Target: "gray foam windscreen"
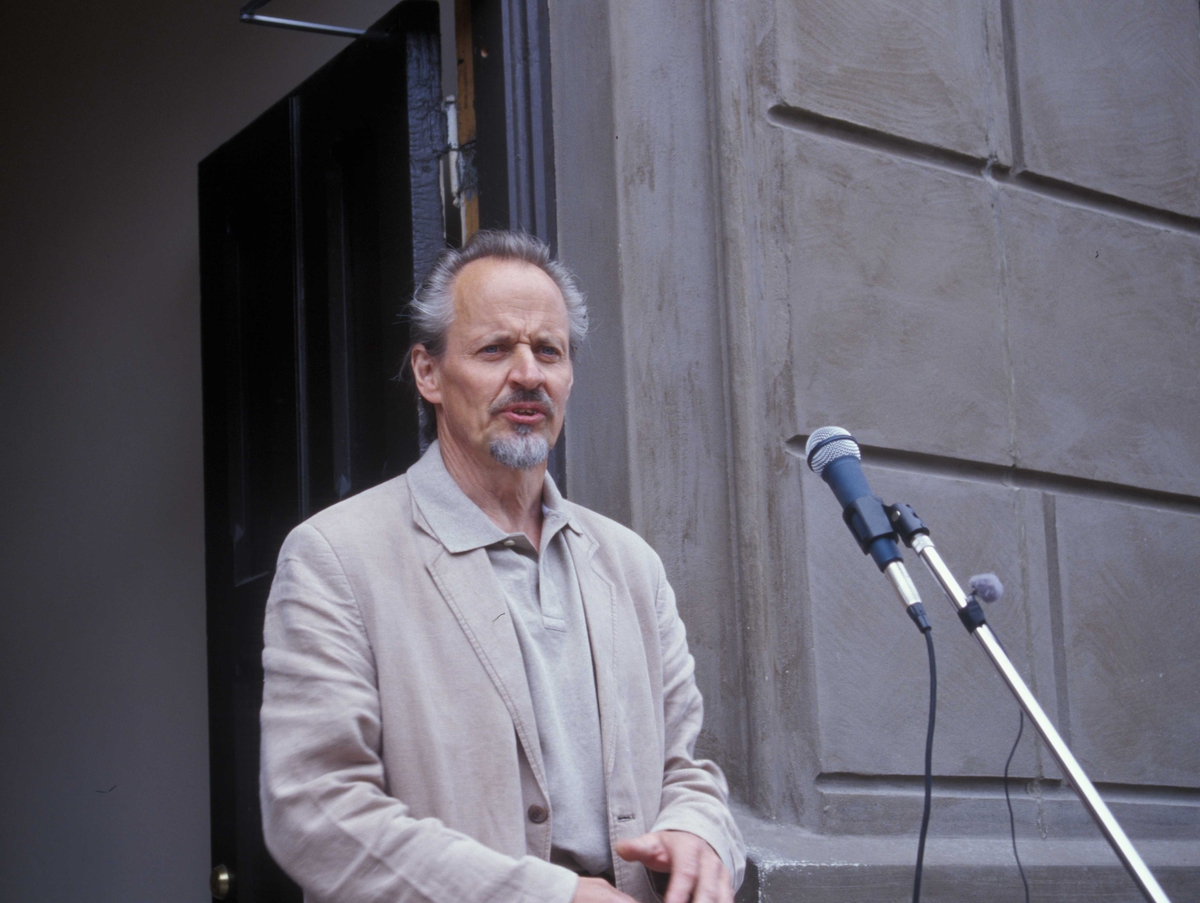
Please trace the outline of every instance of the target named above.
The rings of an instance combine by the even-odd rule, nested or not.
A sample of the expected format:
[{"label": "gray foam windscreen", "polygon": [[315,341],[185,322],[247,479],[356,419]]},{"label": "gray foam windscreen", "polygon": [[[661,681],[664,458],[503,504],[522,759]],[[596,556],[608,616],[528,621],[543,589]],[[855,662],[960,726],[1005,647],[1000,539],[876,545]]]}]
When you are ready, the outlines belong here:
[{"label": "gray foam windscreen", "polygon": [[998,600],[1002,595],[1004,590],[1002,582],[995,574],[987,573],[973,576],[968,581],[972,593],[982,602],[989,603]]}]

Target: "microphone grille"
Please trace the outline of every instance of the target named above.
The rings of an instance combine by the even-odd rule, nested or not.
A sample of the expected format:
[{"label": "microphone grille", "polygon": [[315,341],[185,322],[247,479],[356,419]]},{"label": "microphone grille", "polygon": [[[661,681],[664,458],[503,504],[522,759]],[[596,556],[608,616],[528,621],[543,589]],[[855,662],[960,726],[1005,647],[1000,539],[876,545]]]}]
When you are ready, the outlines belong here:
[{"label": "microphone grille", "polygon": [[814,431],[807,440],[805,448],[807,462],[812,471],[819,476],[826,467],[835,460],[849,456],[861,459],[860,449],[853,436],[845,429],[834,426],[826,426]]}]

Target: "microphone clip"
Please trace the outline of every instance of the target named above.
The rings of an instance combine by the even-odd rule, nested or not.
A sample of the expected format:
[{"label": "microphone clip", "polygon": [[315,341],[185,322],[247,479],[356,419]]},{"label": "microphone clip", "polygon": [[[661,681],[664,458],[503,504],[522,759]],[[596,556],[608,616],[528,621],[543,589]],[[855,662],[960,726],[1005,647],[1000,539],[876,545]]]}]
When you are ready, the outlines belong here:
[{"label": "microphone clip", "polygon": [[904,502],[885,506],[885,510],[893,528],[907,547],[912,548],[914,538],[918,535],[929,536],[929,530],[917,515],[911,506]]},{"label": "microphone clip", "polygon": [[[891,561],[899,561],[901,557],[896,546],[897,536],[892,527],[881,500],[875,496],[862,496],[847,504],[843,510],[843,519],[858,543],[863,552],[872,554],[881,570]],[[888,541],[877,545],[879,539]]]}]

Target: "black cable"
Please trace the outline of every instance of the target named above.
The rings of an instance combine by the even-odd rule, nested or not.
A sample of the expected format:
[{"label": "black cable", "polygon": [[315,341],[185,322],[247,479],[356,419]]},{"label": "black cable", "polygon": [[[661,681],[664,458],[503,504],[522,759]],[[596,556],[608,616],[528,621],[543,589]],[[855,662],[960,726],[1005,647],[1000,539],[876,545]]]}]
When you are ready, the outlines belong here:
[{"label": "black cable", "polygon": [[932,756],[936,709],[936,666],[931,629],[922,630],[926,640],[929,661],[930,681],[930,691],[929,714],[925,753],[924,796],[924,804],[914,878],[913,903],[919,903],[923,868],[923,863],[926,840],[931,811],[932,791]]},{"label": "black cable", "polygon": [[1024,717],[1024,710],[1019,710],[1020,719],[1018,732],[1005,764],[1004,773],[1004,791],[1010,819],[1010,829],[1013,852],[1023,885],[1026,903],[1030,903],[1030,891],[1026,875],[1020,860],[1017,845],[1014,811],[1012,805],[1009,784],[1009,770],[1023,733]]}]

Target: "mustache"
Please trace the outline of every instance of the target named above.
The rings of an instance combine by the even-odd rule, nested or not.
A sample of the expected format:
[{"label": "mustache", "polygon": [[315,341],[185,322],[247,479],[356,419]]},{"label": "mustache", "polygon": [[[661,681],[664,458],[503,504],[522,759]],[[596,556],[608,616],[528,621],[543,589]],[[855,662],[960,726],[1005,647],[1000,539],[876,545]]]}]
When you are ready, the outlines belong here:
[{"label": "mustache", "polygon": [[547,416],[555,416],[555,405],[544,389],[519,389],[497,400],[489,409],[488,414],[498,415],[511,405],[523,403],[534,403],[542,407]]}]

